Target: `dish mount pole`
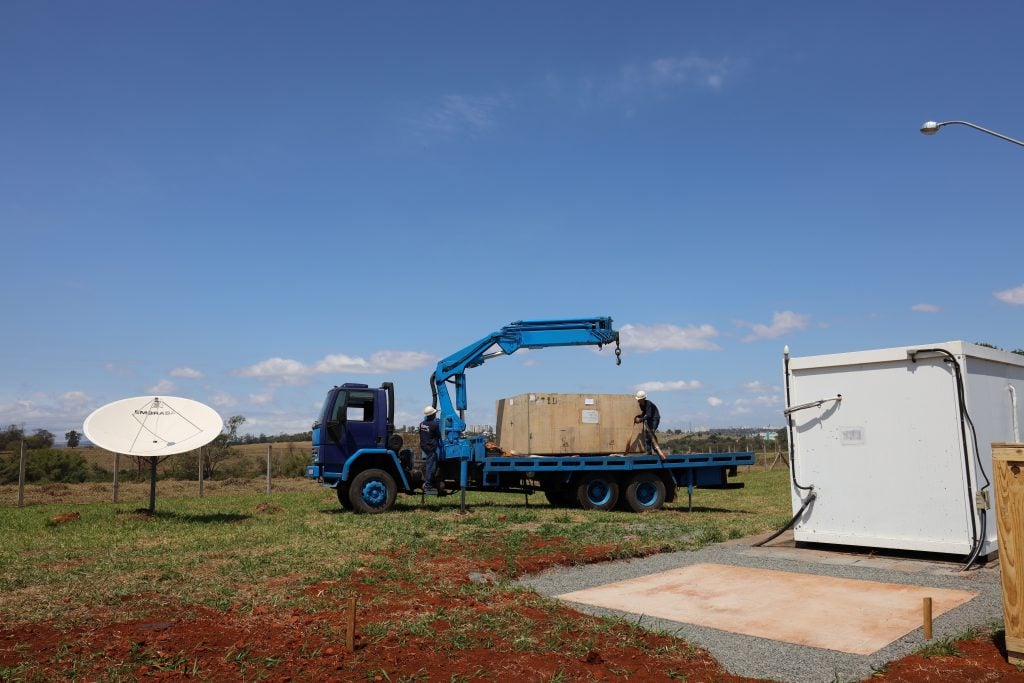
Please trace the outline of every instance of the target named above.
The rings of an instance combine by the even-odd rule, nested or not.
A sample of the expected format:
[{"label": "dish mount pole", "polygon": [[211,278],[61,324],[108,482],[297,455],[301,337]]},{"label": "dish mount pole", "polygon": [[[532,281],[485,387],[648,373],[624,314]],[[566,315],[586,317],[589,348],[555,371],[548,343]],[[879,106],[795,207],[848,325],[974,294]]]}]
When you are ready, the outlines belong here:
[{"label": "dish mount pole", "polygon": [[156,488],[157,472],[157,466],[159,458],[155,457],[150,458],[151,465],[150,492],[149,513],[154,515],[155,511]]}]

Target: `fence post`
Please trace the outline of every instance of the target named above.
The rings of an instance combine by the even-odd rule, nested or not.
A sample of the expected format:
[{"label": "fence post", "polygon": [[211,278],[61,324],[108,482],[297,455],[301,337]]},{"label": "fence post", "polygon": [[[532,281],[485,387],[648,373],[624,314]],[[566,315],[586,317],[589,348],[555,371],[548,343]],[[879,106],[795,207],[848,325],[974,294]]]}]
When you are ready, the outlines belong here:
[{"label": "fence post", "polygon": [[26,471],[26,461],[24,440],[22,438],[21,445],[19,467],[19,482],[18,503],[18,507],[24,507],[24,490]]},{"label": "fence post", "polygon": [[271,478],[271,462],[272,444],[268,444],[267,449],[266,472],[266,478],[267,494],[270,494],[272,489]]},{"label": "fence post", "polygon": [[120,454],[115,452],[114,457],[113,489],[112,496],[112,502],[117,504],[119,496],[119,481],[120,459]]}]

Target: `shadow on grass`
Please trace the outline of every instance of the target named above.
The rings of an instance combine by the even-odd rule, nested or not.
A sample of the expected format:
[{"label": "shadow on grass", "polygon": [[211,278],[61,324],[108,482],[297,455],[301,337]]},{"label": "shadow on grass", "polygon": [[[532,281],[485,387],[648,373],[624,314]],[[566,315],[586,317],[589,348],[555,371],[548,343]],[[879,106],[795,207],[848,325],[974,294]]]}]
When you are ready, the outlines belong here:
[{"label": "shadow on grass", "polygon": [[[746,510],[702,506],[694,505],[692,509],[692,513],[704,512],[709,513],[725,513],[751,515],[756,513]],[[687,507],[685,503],[680,506],[674,503],[672,507],[666,508],[665,511],[688,514],[691,512]]]},{"label": "shadow on grass", "polygon": [[135,516],[141,519],[155,519],[188,523],[198,523],[202,524],[213,523],[233,523],[251,519],[252,515],[233,513],[217,513],[201,514],[181,513],[159,510],[152,512],[145,508],[128,511],[121,511],[117,514]]}]

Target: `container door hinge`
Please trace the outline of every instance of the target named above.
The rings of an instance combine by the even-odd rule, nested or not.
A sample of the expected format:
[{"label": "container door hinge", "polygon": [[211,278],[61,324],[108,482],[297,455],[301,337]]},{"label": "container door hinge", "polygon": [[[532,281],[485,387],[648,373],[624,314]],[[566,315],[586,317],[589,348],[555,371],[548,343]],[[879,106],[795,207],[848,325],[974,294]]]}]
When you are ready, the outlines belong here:
[{"label": "container door hinge", "polygon": [[979,510],[986,510],[990,509],[989,491],[985,490],[975,492],[975,507]]}]

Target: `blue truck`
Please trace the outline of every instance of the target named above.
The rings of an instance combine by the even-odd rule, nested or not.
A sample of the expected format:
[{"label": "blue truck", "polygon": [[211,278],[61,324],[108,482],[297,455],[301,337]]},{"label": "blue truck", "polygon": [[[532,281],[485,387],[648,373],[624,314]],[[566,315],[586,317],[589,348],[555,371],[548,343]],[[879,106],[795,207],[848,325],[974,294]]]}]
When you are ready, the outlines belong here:
[{"label": "blue truck", "polygon": [[[465,411],[468,406],[465,371],[499,355],[509,355],[523,348],[615,344],[616,364],[621,362],[619,335],[608,316],[592,318],[513,322],[439,361],[429,379],[433,406],[438,409],[442,440],[437,477],[441,496],[459,491],[464,509],[466,490],[527,494],[541,490],[552,505],[596,510],[625,509],[639,512],[658,509],[676,499],[678,489],[685,486],[691,502],[694,487],[727,487],[738,466],[754,464],[754,453],[667,454],[662,456],[609,454],[560,456],[534,455],[509,457],[488,450],[484,435],[466,435]],[[307,475],[336,490],[340,506],[357,513],[381,513],[392,508],[399,492],[412,495],[422,492],[422,472],[411,449],[406,448],[394,424],[395,403],[394,384],[386,381],[377,387],[352,382],[330,388],[312,432],[312,463],[307,468]],[[454,387],[455,401],[451,398],[450,387]]]}]

